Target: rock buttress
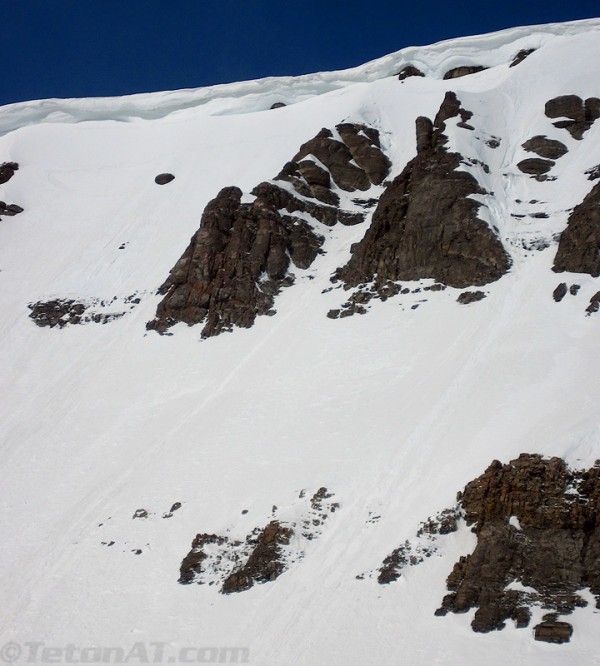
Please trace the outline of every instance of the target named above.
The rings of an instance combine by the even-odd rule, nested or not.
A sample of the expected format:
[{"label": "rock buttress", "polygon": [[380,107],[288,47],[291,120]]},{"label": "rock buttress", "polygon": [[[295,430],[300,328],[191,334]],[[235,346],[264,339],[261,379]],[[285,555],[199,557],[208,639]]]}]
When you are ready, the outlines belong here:
[{"label": "rock buttress", "polygon": [[567,227],[561,236],[553,268],[554,272],[565,272],[588,273],[595,277],[600,276],[600,183],[597,183],[585,198],[582,203],[576,206],[569,218]]},{"label": "rock buttress", "polygon": [[468,484],[460,498],[466,521],[477,535],[477,544],[473,553],[459,559],[447,580],[448,593],[436,614],[442,615],[449,611],[460,613],[476,608],[472,626],[475,631],[482,632],[504,628],[506,620],[513,619],[518,627],[528,626],[530,616],[529,606],[539,604],[560,614],[569,613],[577,606],[586,605],[576,591],[588,586],[596,598],[600,609],[600,468],[599,464],[586,471],[572,471],[560,458],[544,459],[541,455],[523,454],[505,466],[495,460],[483,475]]},{"label": "rock buttress", "polygon": [[206,207],[199,230],[194,234],[188,247],[158,291],[165,296],[158,307],[155,319],[147,324],[147,328],[163,333],[178,321],[189,325],[205,322],[201,337],[210,337],[235,326],[251,327],[257,315],[269,313],[273,304],[274,295],[292,279],[288,272],[291,260],[298,267],[307,268],[318,254],[321,240],[306,222],[289,216],[282,216],[270,202],[260,196],[251,204],[241,204],[242,191],[235,186],[223,189]]},{"label": "rock buttress", "polygon": [[418,118],[416,124],[418,154],[385,190],[374,213],[371,225],[363,239],[353,247],[353,254],[348,264],[336,272],[336,277],[352,287],[377,278],[378,282],[430,278],[447,285],[461,288],[473,285],[481,285],[497,280],[509,269],[510,260],[501,242],[488,225],[476,217],[480,205],[469,196],[485,193],[471,174],[457,170],[464,158],[459,154],[446,150],[445,121],[453,117],[460,117],[458,127],[473,129],[467,122],[473,114],[462,109],[454,93],[448,92],[433,123],[427,118]]}]

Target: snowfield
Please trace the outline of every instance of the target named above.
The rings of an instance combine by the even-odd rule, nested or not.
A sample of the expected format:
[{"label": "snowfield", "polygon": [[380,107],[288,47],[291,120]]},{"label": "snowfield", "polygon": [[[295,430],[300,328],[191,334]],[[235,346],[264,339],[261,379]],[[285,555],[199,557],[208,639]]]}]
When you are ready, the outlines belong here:
[{"label": "snowfield", "polygon": [[[552,273],[558,232],[593,185],[583,172],[600,163],[600,121],[578,142],[544,116],[544,102],[559,95],[599,96],[600,19],[511,30],[404,50],[352,70],[113,99],[47,100],[0,107],[0,162],[17,161],[20,168],[0,189],[1,200],[23,206],[24,213],[0,220],[0,392],[1,400],[0,569],[3,607],[0,646],[14,641],[22,650],[15,663],[28,663],[33,644],[106,648],[165,642],[163,663],[180,663],[182,648],[247,647],[249,663],[261,665],[600,664],[600,612],[593,601],[570,616],[575,634],[567,646],[534,642],[532,628],[545,612],[541,608],[528,628],[477,634],[470,629],[471,614],[436,617],[454,561],[472,551],[476,538],[466,526],[438,541],[438,551],[389,585],[379,585],[374,574],[390,551],[414,537],[421,521],[456,503],[456,493],[497,459],[505,463],[525,452],[564,457],[575,468],[590,467],[600,456],[600,354],[600,315],[584,315],[600,280],[584,274]],[[473,115],[474,133],[449,125],[451,148],[491,165],[490,175],[468,166],[491,195],[482,196],[481,218],[496,228],[513,262],[509,274],[484,288],[486,299],[466,306],[455,302],[460,289],[414,293],[374,302],[366,315],[331,321],[325,314],[345,301],[344,289],[331,287],[330,274],[349,259],[351,244],[361,239],[369,225],[317,229],[326,239],[323,254],[276,297],[274,317],[258,317],[254,326],[201,341],[199,327],[175,326],[168,337],[145,331],[161,298],[155,294],[198,227],[203,208],[224,186],[237,185],[246,193],[263,180],[273,178],[307,139],[345,120],[376,126],[396,177],[415,154],[415,117],[434,116],[449,89]],[[241,538],[276,515],[288,522],[302,519],[305,499],[325,486],[339,504],[316,538],[290,544],[305,555],[276,580],[239,594],[221,595],[215,586],[178,585],[179,567],[197,532]],[[112,302],[125,316],[107,323],[40,329],[29,317],[28,304],[57,297]],[[552,169],[558,180],[537,182],[515,168],[528,155],[520,145],[536,133],[561,140],[570,150]],[[445,71],[466,64],[486,65],[485,72],[443,81]],[[561,282],[582,285],[578,293],[555,304],[551,292]],[[427,75],[399,82],[395,74],[410,62]],[[217,663],[216,651],[195,652],[194,663]],[[173,172],[175,181],[159,188],[153,178],[160,172]],[[538,49],[516,67],[508,66],[519,50]],[[530,250],[526,241],[544,241],[546,250]],[[183,505],[169,518],[162,517],[176,501]],[[149,511],[146,519],[131,519],[137,508]],[[499,136],[496,150],[484,142]],[[269,110],[279,100],[289,106]]]}]

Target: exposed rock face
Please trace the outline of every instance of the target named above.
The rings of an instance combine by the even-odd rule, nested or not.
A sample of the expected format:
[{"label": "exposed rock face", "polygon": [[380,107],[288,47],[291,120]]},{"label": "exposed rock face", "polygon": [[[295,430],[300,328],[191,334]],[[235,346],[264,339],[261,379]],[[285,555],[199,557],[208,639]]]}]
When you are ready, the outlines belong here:
[{"label": "exposed rock face", "polygon": [[216,198],[207,205],[202,218],[201,227],[192,238],[189,246],[158,292],[166,296],[158,306],[156,318],[146,326],[162,333],[178,321],[193,324],[206,321],[201,336],[208,337],[237,326],[248,327],[252,325],[257,314],[266,314],[271,310],[274,296],[282,286],[291,283],[292,279],[288,272],[290,261],[302,268],[309,266],[317,255],[322,241],[305,221],[295,218],[281,216],[274,205],[260,196],[251,204],[241,204],[242,191],[235,187],[223,188]]},{"label": "exposed rock face", "polygon": [[582,203],[575,207],[569,218],[567,226],[561,236],[553,268],[556,273],[565,271],[587,273],[595,277],[600,276],[600,183],[597,183],[585,198]]},{"label": "exposed rock face", "polygon": [[554,160],[558,159],[566,154],[568,151],[567,147],[561,142],[557,140],[554,140],[542,135],[536,135],[522,144],[522,147],[528,152],[533,152],[543,158]]},{"label": "exposed rock face", "polygon": [[6,202],[0,201],[0,215],[10,216],[14,216],[24,211],[24,209],[20,206],[16,204],[8,204],[4,203]]},{"label": "exposed rock face", "polygon": [[517,164],[517,168],[524,173],[534,176],[539,180],[545,180],[546,178],[545,174],[549,172],[555,163],[554,161],[540,158],[528,158],[523,160]]},{"label": "exposed rock face", "polygon": [[412,65],[406,65],[398,74],[398,79],[401,81],[407,78],[412,77],[423,77],[426,75],[416,67]]},{"label": "exposed rock face", "polygon": [[569,623],[556,621],[555,619],[548,619],[539,624],[534,627],[534,634],[535,640],[558,644],[569,642],[573,632],[573,628]]},{"label": "exposed rock face", "polygon": [[276,102],[271,105],[270,110],[274,110],[274,109],[286,107],[286,104],[282,102]]},{"label": "exposed rock face", "polygon": [[181,584],[188,584],[192,583],[195,577],[203,572],[202,562],[208,557],[205,551],[206,544],[216,544],[221,545],[227,542],[227,538],[212,534],[197,534],[192,543],[192,547],[190,551],[183,560],[180,567],[180,577],[178,582]]},{"label": "exposed rock face", "polygon": [[523,49],[518,52],[515,56],[513,60],[510,65],[510,67],[514,67],[524,61],[527,57],[537,49],[532,48],[530,49]]},{"label": "exposed rock face", "polygon": [[5,162],[0,165],[0,184],[4,184],[13,177],[15,172],[19,169],[18,163],[14,162]]},{"label": "exposed rock face", "polygon": [[482,66],[460,66],[450,70],[444,75],[443,79],[446,80],[459,78],[486,70],[489,68]]},{"label": "exposed rock face", "polygon": [[[524,454],[505,466],[495,460],[482,476],[468,484],[459,499],[467,522],[477,534],[477,546],[472,554],[460,558],[447,580],[449,591],[437,613],[443,615],[450,611],[460,613],[476,608],[472,626],[475,631],[483,632],[504,628],[506,620],[513,619],[521,627],[528,625],[530,616],[529,606],[538,602],[560,614],[570,613],[576,607],[586,603],[576,591],[588,586],[596,598],[600,609],[600,461],[588,471],[573,471],[559,458],[545,460],[539,455]],[[525,592],[510,583],[518,583],[532,590]],[[539,629],[540,637],[547,629]]]},{"label": "exposed rock face", "polygon": [[586,313],[589,315],[599,311],[600,309],[600,291],[597,292],[591,297],[589,305],[586,309]]},{"label": "exposed rock face", "polygon": [[567,129],[572,137],[578,140],[582,139],[583,135],[600,116],[600,99],[596,98],[589,98],[585,101],[576,95],[565,95],[549,100],[545,106],[545,113],[548,118],[566,118],[566,120],[561,120],[553,123],[555,127]]},{"label": "exposed rock face", "polygon": [[225,594],[244,591],[250,588],[256,583],[262,583],[275,580],[286,569],[281,559],[281,545],[289,545],[293,530],[280,524],[276,521],[271,521],[257,537],[255,547],[245,564],[231,573],[225,580],[221,592]]},{"label": "exposed rock face", "polygon": [[499,279],[509,268],[510,260],[500,241],[487,224],[477,218],[479,204],[469,196],[484,193],[473,176],[464,171],[456,171],[464,157],[446,150],[445,124],[448,119],[458,116],[463,127],[473,114],[462,109],[454,93],[448,92],[433,123],[428,118],[418,118],[416,125],[418,154],[385,190],[373,215],[372,223],[363,240],[353,246],[353,254],[348,264],[337,271],[334,279],[340,279],[350,286],[372,281],[376,275],[378,282],[432,278],[444,284],[457,287],[480,285]]},{"label": "exposed rock face", "polygon": [[365,190],[382,182],[389,172],[390,162],[381,150],[378,131],[364,125],[345,123],[335,127],[339,140],[331,130],[324,129],[302,146],[293,160],[287,163],[274,181],[260,183],[251,193],[257,198],[253,203],[241,203],[242,191],[235,187],[224,188],[204,211],[199,229],[159,290],[164,297],[158,307],[155,319],[147,324],[148,329],[164,333],[177,322],[192,324],[205,322],[201,337],[209,337],[237,326],[251,327],[257,315],[273,314],[274,297],[282,287],[292,284],[294,276],[289,272],[290,264],[303,269],[309,267],[317,255],[323,240],[307,222],[293,213],[301,212],[328,226],[338,223],[350,225],[364,221],[364,213],[340,208],[335,186],[346,191]]},{"label": "exposed rock face", "polygon": [[175,175],[168,173],[160,173],[162,174],[158,174],[155,178],[155,183],[159,185],[162,185],[167,184],[175,179]]}]

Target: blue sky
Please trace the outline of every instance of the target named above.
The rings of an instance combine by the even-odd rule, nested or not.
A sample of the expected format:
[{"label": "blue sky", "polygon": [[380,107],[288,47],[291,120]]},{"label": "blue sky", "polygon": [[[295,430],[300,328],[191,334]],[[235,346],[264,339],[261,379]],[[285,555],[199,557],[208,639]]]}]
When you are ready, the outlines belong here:
[{"label": "blue sky", "polygon": [[454,0],[446,2],[361,1],[259,0],[4,0],[2,7],[2,39],[3,69],[0,104],[38,98],[116,95],[208,85],[272,75],[297,74],[350,67],[414,44],[425,44],[457,36],[481,33],[513,26],[588,18],[600,15],[598,0],[504,0],[500,2]]}]

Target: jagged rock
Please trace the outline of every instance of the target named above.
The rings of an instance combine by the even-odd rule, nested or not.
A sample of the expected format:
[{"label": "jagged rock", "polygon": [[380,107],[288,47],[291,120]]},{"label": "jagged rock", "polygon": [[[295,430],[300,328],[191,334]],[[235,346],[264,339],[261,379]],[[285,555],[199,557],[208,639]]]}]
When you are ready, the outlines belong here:
[{"label": "jagged rock", "polygon": [[158,306],[155,319],[147,324],[147,328],[162,333],[179,321],[190,325],[206,321],[202,333],[202,337],[210,337],[235,326],[248,327],[252,325],[257,315],[270,313],[275,295],[284,286],[291,284],[292,279],[288,272],[290,261],[303,269],[312,263],[318,252],[322,241],[305,221],[291,217],[282,217],[275,206],[265,197],[258,196],[252,204],[241,204],[242,191],[234,186],[223,189],[207,206],[203,214],[200,228],[192,238],[187,249],[159,290],[165,297]]},{"label": "jagged rock", "polygon": [[204,549],[207,544],[215,544],[222,545],[228,542],[228,538],[213,534],[197,534],[192,543],[192,547],[190,551],[183,560],[180,567],[180,576],[178,582],[181,584],[189,584],[193,582],[195,577],[203,572],[202,563],[208,557]]},{"label": "jagged rock", "polygon": [[573,295],[577,295],[578,291],[579,293],[580,285],[578,284],[572,284],[569,289],[570,294]]},{"label": "jagged rock", "polygon": [[144,509],[137,509],[132,517],[134,519],[146,519],[148,516],[148,511]]},{"label": "jagged rock", "polygon": [[335,128],[343,141],[335,139],[331,130],[324,128],[312,139],[301,146],[299,151],[292,161],[297,163],[312,155],[318,159],[328,170],[337,186],[346,191],[365,190],[369,189],[372,184],[380,184],[386,176],[391,165],[388,159],[381,150],[379,134],[375,129],[360,124],[342,123]]},{"label": "jagged rock", "polygon": [[281,102],[276,102],[271,105],[270,110],[276,109],[278,108],[282,108],[287,106],[285,103]]},{"label": "jagged rock", "polygon": [[275,580],[284,571],[285,567],[282,558],[281,545],[289,545],[293,530],[280,524],[276,521],[271,521],[257,537],[255,546],[250,556],[243,566],[235,570],[224,580],[221,592],[225,594],[244,591],[250,588],[256,583],[262,583]]},{"label": "jagged rock", "polygon": [[[47,301],[40,301],[27,305],[31,312],[29,316],[38,327],[63,328],[68,325],[74,325],[90,323],[96,323],[105,324],[124,316],[125,312],[94,312],[91,308],[99,303],[98,299],[94,299],[89,303],[78,302],[71,299],[54,299]],[[106,305],[102,300],[101,305]]]},{"label": "jagged rock", "polygon": [[466,291],[461,293],[457,298],[457,302],[461,304],[468,304],[479,301],[485,298],[486,296],[485,292],[479,290],[477,291]]},{"label": "jagged rock", "polygon": [[532,48],[530,49],[523,49],[518,52],[515,56],[513,60],[510,65],[510,67],[514,67],[518,65],[537,49]]},{"label": "jagged rock", "polygon": [[600,178],[600,165],[596,165],[596,166],[589,169],[584,172],[588,176],[588,180],[592,181],[597,179]]},{"label": "jagged rock", "polygon": [[0,165],[0,184],[4,184],[13,177],[14,173],[19,169],[19,164],[15,162],[5,162]]},{"label": "jagged rock", "polygon": [[586,309],[588,315],[592,314],[596,312],[600,309],[600,291],[594,294],[590,299],[590,303]]},{"label": "jagged rock", "polygon": [[[472,623],[473,630],[483,632],[503,628],[506,620],[512,618],[523,627],[529,606],[539,604],[563,615],[586,603],[577,592],[587,586],[600,604],[600,461],[589,470],[576,471],[569,469],[563,460],[558,458],[546,459],[539,455],[523,454],[505,466],[494,460],[484,474],[468,484],[459,499],[466,521],[477,535],[477,544],[473,553],[460,558],[447,580],[449,593],[436,613],[442,615],[450,611],[460,613],[477,608]],[[514,580],[534,591],[524,592],[508,587]]]},{"label": "jagged rock", "polygon": [[560,302],[564,297],[567,293],[567,284],[563,282],[558,285],[553,292],[553,298],[555,302]]},{"label": "jagged rock", "polygon": [[385,190],[374,213],[371,225],[363,239],[352,247],[352,257],[346,265],[336,271],[334,278],[353,286],[372,281],[376,275],[379,282],[432,278],[443,284],[458,287],[482,285],[500,278],[509,268],[510,260],[500,241],[487,224],[476,217],[479,205],[470,196],[485,193],[471,174],[457,170],[463,159],[461,154],[446,151],[445,122],[456,115],[464,120],[470,118],[471,113],[462,109],[454,93],[448,92],[433,123],[423,118],[417,119],[418,154]]},{"label": "jagged rock", "polygon": [[163,185],[168,183],[174,180],[175,176],[173,174],[167,173],[160,173],[162,174],[158,174],[155,178],[155,183],[161,185]]},{"label": "jagged rock", "polygon": [[540,641],[558,644],[569,642],[573,632],[573,628],[571,624],[554,620],[555,621],[545,621],[539,624],[534,627],[534,636],[535,640]]},{"label": "jagged rock", "polygon": [[548,118],[566,118],[569,120],[561,120],[553,123],[555,127],[567,129],[572,137],[578,140],[582,139],[584,134],[600,116],[600,99],[596,98],[589,98],[585,101],[576,95],[565,95],[549,100],[545,106],[545,113]]},{"label": "jagged rock", "polygon": [[489,68],[482,66],[460,66],[450,70],[446,72],[443,78],[444,80],[453,79],[459,78],[486,70]]},{"label": "jagged rock", "polygon": [[14,216],[24,211],[22,207],[16,204],[8,204],[8,205],[4,202],[0,201],[0,215]]},{"label": "jagged rock", "polygon": [[534,176],[538,178],[549,172],[555,163],[554,161],[540,158],[528,158],[523,160],[517,164],[517,168],[524,173]]},{"label": "jagged rock", "polygon": [[561,235],[553,269],[556,273],[566,271],[572,272],[587,273],[597,278],[600,274],[600,183],[597,183],[585,198],[582,203],[575,207],[569,218],[567,226]]},{"label": "jagged rock", "polygon": [[416,67],[412,65],[408,65],[403,67],[398,74],[398,80],[402,81],[410,77],[423,77],[426,75]]},{"label": "jagged rock", "polygon": [[557,140],[554,140],[542,135],[536,135],[522,144],[523,149],[528,152],[533,152],[543,158],[554,160],[558,159],[568,152],[568,148],[561,142]]}]

